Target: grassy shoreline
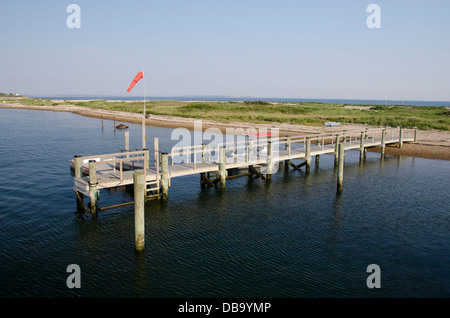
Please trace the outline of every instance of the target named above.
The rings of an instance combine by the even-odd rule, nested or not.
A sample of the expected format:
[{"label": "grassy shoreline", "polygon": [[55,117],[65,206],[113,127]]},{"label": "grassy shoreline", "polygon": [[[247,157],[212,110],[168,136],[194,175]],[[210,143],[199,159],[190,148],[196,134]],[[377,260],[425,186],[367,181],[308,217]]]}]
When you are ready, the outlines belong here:
[{"label": "grassy shoreline", "polygon": [[[275,127],[279,129],[279,136],[312,134],[346,130],[362,130],[366,128],[381,127],[376,125],[353,123],[347,123],[341,121],[343,125],[336,127],[325,127],[322,121],[318,121],[317,125],[291,124],[286,122],[250,120],[246,118],[242,120],[226,119],[229,114],[244,107],[251,106],[240,113],[260,111],[265,108],[253,106],[263,106],[267,108],[273,105],[280,107],[286,106],[296,106],[301,109],[302,105],[294,103],[272,103],[268,105],[264,103],[242,103],[236,102],[232,103],[222,102],[222,107],[226,107],[225,111],[220,109],[220,104],[216,102],[151,101],[146,105],[150,105],[146,125],[158,127],[195,129],[195,117],[192,113],[200,113],[197,119],[202,118],[202,129],[216,128],[227,134],[227,128],[242,128],[269,129]],[[83,116],[141,124],[142,120],[142,102],[90,101],[58,101],[7,97],[0,99],[0,108],[27,109],[47,111],[69,112]],[[417,125],[423,128],[419,132],[418,142],[404,144],[402,148],[386,147],[386,154],[444,160],[450,160],[450,131],[448,127],[448,114],[438,114],[439,120],[443,120],[445,125],[444,129],[423,129],[424,125]],[[360,106],[364,110],[370,110],[371,106],[341,105],[340,107],[353,112]],[[269,109],[271,116],[277,116],[277,113],[289,114],[292,108],[288,107],[285,113],[276,108]],[[431,111],[442,110],[450,110],[448,108],[430,106]],[[375,147],[367,150],[376,152],[380,150]],[[179,117],[174,114],[185,111]],[[328,103],[321,109],[327,109]],[[219,110],[219,115],[212,115]],[[301,118],[301,114],[295,114]],[[234,108],[226,104],[231,104]]]},{"label": "grassy shoreline", "polygon": [[[228,102],[178,101],[146,101],[147,114],[211,120],[223,122],[244,122],[257,124],[284,123],[312,126],[323,126],[324,122],[330,121],[339,122],[343,124],[364,124],[368,125],[412,128],[416,127],[423,130],[433,129],[438,130],[450,131],[450,107],[394,105],[385,106],[377,105],[351,105],[310,102],[288,103],[271,103],[260,101]],[[47,106],[70,105],[102,110],[121,111],[132,113],[142,113],[143,101],[112,101],[102,100],[82,101],[64,100],[66,101],[46,100],[35,98],[8,98],[8,103],[17,103],[22,105],[39,106]]]}]

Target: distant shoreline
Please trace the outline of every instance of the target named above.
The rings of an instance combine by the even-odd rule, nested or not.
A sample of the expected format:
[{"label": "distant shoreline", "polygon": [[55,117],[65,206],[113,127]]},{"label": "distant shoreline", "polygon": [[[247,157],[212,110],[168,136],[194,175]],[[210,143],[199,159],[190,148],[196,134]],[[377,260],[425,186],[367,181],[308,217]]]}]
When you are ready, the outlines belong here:
[{"label": "distant shoreline", "polygon": [[[282,102],[306,102],[329,103],[334,103],[352,105],[384,105],[387,103],[391,105],[430,106],[441,107],[441,106],[450,107],[450,101],[436,101],[414,100],[382,100],[360,99],[330,99],[308,98],[276,98],[254,97],[238,96],[234,97],[226,96],[188,96],[156,97],[147,97],[147,101],[161,101],[168,100],[187,101],[191,102],[196,101],[210,102],[213,101],[237,101],[237,102],[246,100],[251,101]],[[97,100],[120,101],[142,101],[144,97],[140,96],[88,96],[90,95],[82,96],[69,96],[44,96],[32,95],[28,98],[37,98],[55,100],[68,100],[72,101],[77,100],[82,101]]]},{"label": "distant shoreline", "polygon": [[[401,155],[426,158],[431,159],[450,160],[450,131],[426,130],[420,130],[417,143],[404,144],[402,148],[392,147],[386,147],[386,154]],[[281,123],[260,124],[239,122],[222,122],[203,119],[201,127],[205,130],[209,128],[219,128],[224,134],[227,128],[250,128],[263,129],[278,128],[280,136],[291,135],[291,136],[309,134],[314,134],[319,132],[326,133],[345,130],[364,130],[364,128],[370,126],[362,124],[343,124],[337,127],[311,126]],[[0,108],[23,109],[69,112],[88,117],[103,118],[106,120],[116,120],[117,123],[123,122],[141,124],[142,120],[142,114],[100,109],[94,109],[86,107],[70,105],[39,106],[35,105],[24,105],[16,103],[8,103],[7,99],[2,99],[7,103],[0,103]],[[148,114],[146,121],[146,125],[160,127],[194,129],[194,118],[185,118],[173,116],[159,115]],[[379,152],[379,148],[372,148],[368,151]]]}]

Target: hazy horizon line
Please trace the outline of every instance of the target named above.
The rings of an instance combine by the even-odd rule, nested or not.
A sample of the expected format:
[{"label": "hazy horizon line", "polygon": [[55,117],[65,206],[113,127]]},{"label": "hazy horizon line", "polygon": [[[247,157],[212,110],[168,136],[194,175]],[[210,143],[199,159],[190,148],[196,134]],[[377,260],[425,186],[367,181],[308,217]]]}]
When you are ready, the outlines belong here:
[{"label": "hazy horizon line", "polygon": [[[213,95],[173,95],[161,96],[154,95],[150,96],[146,96],[146,99],[167,98],[191,98],[195,97],[197,99],[203,97],[208,98],[212,98],[216,97],[220,98],[237,99],[237,98],[242,99],[246,98],[249,99],[263,99],[267,100],[274,99],[305,100],[342,100],[365,101],[405,101],[428,102],[445,102],[449,104],[450,100],[436,100],[414,99],[392,99],[386,98],[382,99],[364,98],[329,98],[307,97],[271,97],[253,96],[249,96]],[[92,99],[101,99],[96,97],[104,97],[125,98],[129,99],[134,98],[137,100],[144,100],[143,96],[118,95],[88,94],[32,94],[26,95],[20,95],[22,96],[35,98],[52,97],[92,97]]]}]

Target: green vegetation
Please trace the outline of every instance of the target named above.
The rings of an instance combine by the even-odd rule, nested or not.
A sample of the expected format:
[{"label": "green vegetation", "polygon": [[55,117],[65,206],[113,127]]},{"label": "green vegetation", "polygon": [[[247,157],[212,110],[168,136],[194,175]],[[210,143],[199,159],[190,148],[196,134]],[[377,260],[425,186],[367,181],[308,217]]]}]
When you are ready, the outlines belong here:
[{"label": "green vegetation", "polygon": [[[228,102],[198,102],[176,101],[146,101],[147,114],[175,116],[202,119],[207,119],[225,122],[236,121],[258,123],[285,123],[322,126],[324,122],[333,121],[344,123],[359,123],[380,126],[400,126],[408,128],[417,127],[421,129],[427,129],[450,130],[450,111],[448,107],[390,105],[392,106],[372,105],[346,105],[311,102],[295,103],[271,103],[260,101]],[[142,113],[143,101],[108,101],[104,100],[84,101],[62,101],[58,103],[54,101],[32,98],[34,99],[17,99],[18,103],[29,105],[53,106],[58,104],[82,106],[89,108]]]},{"label": "green vegetation", "polygon": [[209,104],[201,103],[190,103],[190,104],[183,106],[182,106],[178,109],[185,111],[210,111],[216,108],[216,107]]},{"label": "green vegetation", "polygon": [[244,101],[242,102],[246,105],[270,105],[270,103],[262,101]]}]

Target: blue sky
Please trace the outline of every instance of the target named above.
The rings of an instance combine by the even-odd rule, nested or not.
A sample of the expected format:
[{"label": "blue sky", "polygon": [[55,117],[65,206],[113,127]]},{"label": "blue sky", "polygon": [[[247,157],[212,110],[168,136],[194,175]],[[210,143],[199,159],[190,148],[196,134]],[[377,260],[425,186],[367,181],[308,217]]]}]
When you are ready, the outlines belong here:
[{"label": "blue sky", "polygon": [[[0,3],[0,35],[2,42],[0,53],[0,92],[15,92],[31,95],[81,95],[142,96],[144,81],[139,82],[130,94],[125,91],[137,72],[143,70],[147,77],[147,96],[213,95],[289,98],[371,99],[450,101],[450,0],[378,0],[276,1],[254,0],[202,1],[198,0],[180,1],[27,1],[19,0]],[[81,29],[70,29],[66,27],[67,7],[72,2],[81,7]],[[377,3],[381,9],[381,29],[369,29],[366,24],[368,4]]]}]

